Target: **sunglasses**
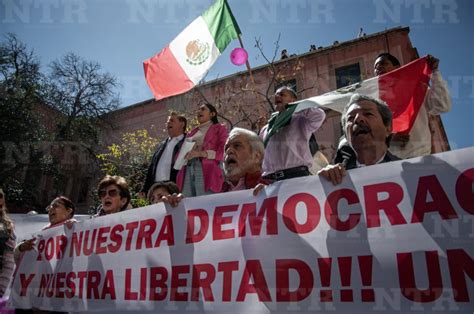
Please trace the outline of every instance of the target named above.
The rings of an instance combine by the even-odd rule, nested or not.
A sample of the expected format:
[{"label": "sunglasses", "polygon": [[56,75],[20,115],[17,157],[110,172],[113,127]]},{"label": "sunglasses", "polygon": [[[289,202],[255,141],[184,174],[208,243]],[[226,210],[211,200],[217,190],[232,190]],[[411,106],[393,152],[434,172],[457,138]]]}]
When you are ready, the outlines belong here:
[{"label": "sunglasses", "polygon": [[99,198],[103,198],[107,196],[107,195],[111,197],[115,197],[115,196],[119,195],[119,190],[115,189],[111,189],[113,190],[107,190],[109,191],[104,190],[100,190],[98,193]]},{"label": "sunglasses", "polygon": [[47,211],[52,208],[56,209],[60,207],[61,206],[67,207],[66,206],[66,205],[62,203],[56,202],[57,203],[52,203],[49,205],[48,205],[46,209],[47,209]]},{"label": "sunglasses", "polygon": [[0,199],[3,199],[4,195],[2,194],[0,194]]}]

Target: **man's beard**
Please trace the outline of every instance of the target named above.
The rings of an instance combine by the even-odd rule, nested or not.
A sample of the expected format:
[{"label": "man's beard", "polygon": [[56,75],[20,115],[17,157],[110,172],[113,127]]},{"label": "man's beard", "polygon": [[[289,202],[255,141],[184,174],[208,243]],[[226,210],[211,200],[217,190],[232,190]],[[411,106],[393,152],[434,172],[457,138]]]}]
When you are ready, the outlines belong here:
[{"label": "man's beard", "polygon": [[226,178],[231,177],[240,176],[244,176],[250,168],[251,170],[253,166],[256,162],[256,157],[252,155],[252,158],[245,163],[248,166],[241,166],[241,165],[233,167],[230,169],[224,166],[224,173]]},{"label": "man's beard", "polygon": [[241,166],[235,166],[231,168],[224,167],[224,171],[225,177],[233,177],[238,175],[242,175],[242,174],[244,171]]}]

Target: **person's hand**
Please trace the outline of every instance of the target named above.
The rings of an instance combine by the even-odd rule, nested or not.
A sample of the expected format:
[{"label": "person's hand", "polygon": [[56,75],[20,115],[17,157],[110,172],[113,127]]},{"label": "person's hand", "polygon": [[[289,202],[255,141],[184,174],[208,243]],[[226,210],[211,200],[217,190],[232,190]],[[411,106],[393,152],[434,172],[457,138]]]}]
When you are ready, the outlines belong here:
[{"label": "person's hand", "polygon": [[206,151],[192,150],[186,154],[185,159],[188,161],[195,158],[207,158],[207,153]]},{"label": "person's hand", "polygon": [[406,133],[395,133],[392,135],[391,142],[397,142],[402,148],[405,147],[410,138],[410,135]]},{"label": "person's hand", "polygon": [[36,238],[31,238],[33,239],[26,240],[22,242],[19,246],[20,253],[21,252],[23,252],[32,250],[34,246]]},{"label": "person's hand", "polygon": [[71,218],[69,219],[64,223],[68,229],[72,229],[73,225],[79,221],[75,220],[77,219]]},{"label": "person's hand", "polygon": [[258,118],[257,123],[258,131],[259,131],[268,123],[268,119],[267,115],[262,115]]},{"label": "person's hand", "polygon": [[427,61],[428,65],[432,71],[437,70],[439,65],[439,59],[438,59],[431,55],[428,55],[427,57]]},{"label": "person's hand", "polygon": [[325,167],[318,171],[318,175],[323,177],[329,181],[330,181],[335,185],[339,184],[341,183],[343,178],[346,174],[346,170],[344,166],[339,163],[335,165],[329,165]]},{"label": "person's hand", "polygon": [[167,203],[173,208],[178,206],[180,202],[184,197],[181,193],[178,194],[174,193],[173,194],[165,196],[162,196],[161,201],[165,203]]},{"label": "person's hand", "polygon": [[267,186],[267,184],[261,183],[260,183],[256,185],[253,190],[253,195],[256,196]]}]

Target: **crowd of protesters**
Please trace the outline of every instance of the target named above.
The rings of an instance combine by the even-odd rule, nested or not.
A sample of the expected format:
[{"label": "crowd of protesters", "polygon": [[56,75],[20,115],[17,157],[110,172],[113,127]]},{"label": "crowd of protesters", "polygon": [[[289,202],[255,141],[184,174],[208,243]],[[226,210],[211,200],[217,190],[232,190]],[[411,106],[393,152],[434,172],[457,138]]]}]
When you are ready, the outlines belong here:
[{"label": "crowd of protesters", "polygon": [[[254,189],[254,194],[276,181],[311,175],[315,153],[311,148],[311,138],[325,120],[325,112],[320,108],[314,107],[294,112],[299,93],[290,86],[284,86],[277,89],[275,95],[275,112],[258,134],[246,129],[234,128],[229,132],[225,125],[219,122],[217,109],[212,105],[207,103],[199,106],[196,115],[199,125],[186,134],[187,119],[174,111],[170,114],[166,123],[168,138],[159,144],[149,165],[145,181],[139,195],[151,204],[164,202],[176,207],[182,198],[248,189]],[[320,169],[317,175],[336,184],[341,183],[348,170],[431,153],[431,136],[428,123],[429,115],[434,115],[451,110],[451,102],[446,85],[438,71],[439,60],[429,55],[428,64],[433,72],[432,83],[412,130],[407,134],[392,134],[392,113],[388,105],[381,100],[364,95],[354,94],[342,112],[341,123],[344,137],[341,141],[334,162]],[[19,262],[23,253],[34,248],[35,239],[29,239],[17,244],[13,224],[7,213],[4,190],[0,189],[0,298],[4,292],[13,273],[15,261]],[[100,204],[94,217],[105,216],[131,209],[131,192],[124,177],[107,175],[99,182],[97,191]],[[60,225],[70,226],[74,221],[75,206],[66,196],[57,196],[47,208],[49,223],[45,228],[50,228]],[[392,54],[384,53],[375,58],[374,75],[382,75],[400,67],[400,63]]]}]

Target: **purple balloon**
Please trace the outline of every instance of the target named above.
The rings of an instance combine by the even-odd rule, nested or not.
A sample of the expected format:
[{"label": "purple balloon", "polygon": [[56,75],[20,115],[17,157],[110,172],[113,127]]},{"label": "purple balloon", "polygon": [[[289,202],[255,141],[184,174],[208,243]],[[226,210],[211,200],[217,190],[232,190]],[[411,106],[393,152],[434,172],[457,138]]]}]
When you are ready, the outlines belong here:
[{"label": "purple balloon", "polygon": [[234,65],[238,65],[239,66],[245,64],[248,58],[248,54],[245,49],[241,48],[236,48],[231,52],[230,57],[231,61]]}]

